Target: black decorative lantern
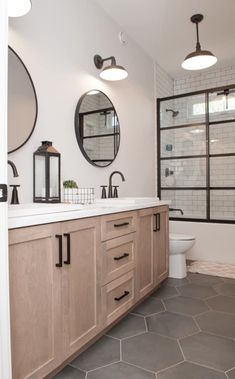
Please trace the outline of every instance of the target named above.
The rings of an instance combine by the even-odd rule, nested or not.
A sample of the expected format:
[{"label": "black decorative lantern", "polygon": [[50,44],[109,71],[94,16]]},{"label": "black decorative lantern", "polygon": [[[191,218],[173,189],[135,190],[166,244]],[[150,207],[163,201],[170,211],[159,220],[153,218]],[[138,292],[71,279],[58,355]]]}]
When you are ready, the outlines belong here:
[{"label": "black decorative lantern", "polygon": [[34,202],[39,203],[57,203],[61,202],[60,175],[60,153],[52,146],[52,142],[46,141],[42,141],[42,145],[34,152],[33,159],[34,171],[33,175],[34,185],[34,195],[33,193]]}]

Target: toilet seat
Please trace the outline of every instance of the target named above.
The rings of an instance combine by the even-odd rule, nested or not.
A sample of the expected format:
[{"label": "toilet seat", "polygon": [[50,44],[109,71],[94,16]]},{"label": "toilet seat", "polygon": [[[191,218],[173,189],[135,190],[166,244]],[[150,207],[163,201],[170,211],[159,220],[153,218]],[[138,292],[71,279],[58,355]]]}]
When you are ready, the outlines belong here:
[{"label": "toilet seat", "polygon": [[169,239],[171,240],[180,241],[190,241],[195,240],[195,236],[189,235],[180,234],[170,233]]}]

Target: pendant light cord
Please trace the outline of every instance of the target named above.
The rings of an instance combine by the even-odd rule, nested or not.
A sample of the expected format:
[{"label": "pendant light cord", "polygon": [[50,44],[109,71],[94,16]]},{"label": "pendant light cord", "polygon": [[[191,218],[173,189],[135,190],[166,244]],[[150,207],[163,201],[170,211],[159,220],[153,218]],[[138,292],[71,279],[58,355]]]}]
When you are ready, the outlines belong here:
[{"label": "pendant light cord", "polygon": [[199,33],[198,26],[198,22],[196,22],[196,32],[197,40],[196,47],[196,51],[200,51],[201,50],[201,46],[199,40]]}]

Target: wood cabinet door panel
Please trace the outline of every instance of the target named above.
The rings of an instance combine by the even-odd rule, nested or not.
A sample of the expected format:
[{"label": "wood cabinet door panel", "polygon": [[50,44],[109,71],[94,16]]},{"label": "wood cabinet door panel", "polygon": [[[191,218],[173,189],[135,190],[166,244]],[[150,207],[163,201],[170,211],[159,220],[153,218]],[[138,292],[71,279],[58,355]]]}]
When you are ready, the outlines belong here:
[{"label": "wood cabinet door panel", "polygon": [[[100,258],[98,255],[100,251],[99,232],[99,223],[95,217],[90,219],[78,220],[73,222],[63,223],[63,231],[70,236],[71,264],[65,265],[63,275],[64,322],[65,338],[65,350],[68,357],[80,348],[94,336],[98,333],[100,326],[99,308],[100,304],[100,268],[99,270]],[[66,243],[64,249],[66,251]]]},{"label": "wood cabinet door panel", "polygon": [[48,373],[59,364],[62,354],[61,329],[62,323],[61,316],[61,280],[60,269],[55,266],[58,259],[58,247],[55,238],[55,234],[58,233],[58,225],[46,225],[13,230],[9,232],[9,243],[10,297],[11,319],[12,354],[13,379],[34,378],[41,378]]},{"label": "wood cabinet door panel", "polygon": [[152,289],[154,284],[153,277],[154,254],[153,245],[153,219],[152,208],[148,209],[144,209],[139,212],[138,225],[138,232],[137,255],[137,289],[139,298],[143,297]]},{"label": "wood cabinet door panel", "polygon": [[154,264],[155,269],[155,273],[154,277],[155,285],[161,282],[168,277],[169,263],[169,221],[167,208],[158,213],[160,214],[159,218],[160,223],[159,228],[154,234],[155,263]]}]

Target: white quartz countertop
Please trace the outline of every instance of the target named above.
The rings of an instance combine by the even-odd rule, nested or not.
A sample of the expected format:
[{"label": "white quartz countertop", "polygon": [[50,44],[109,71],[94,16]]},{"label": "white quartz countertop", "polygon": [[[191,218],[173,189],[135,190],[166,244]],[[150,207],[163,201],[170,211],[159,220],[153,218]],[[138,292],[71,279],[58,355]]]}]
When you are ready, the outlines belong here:
[{"label": "white quartz countertop", "polygon": [[62,203],[56,204],[41,204],[35,203],[15,205],[10,205],[8,212],[8,228],[11,229],[49,223],[72,220],[75,219],[98,216],[115,213],[136,210],[140,209],[165,205],[169,205],[171,202],[166,200],[162,201],[155,197],[132,197],[127,198],[109,199],[96,200],[95,203],[89,205],[71,204]]}]

